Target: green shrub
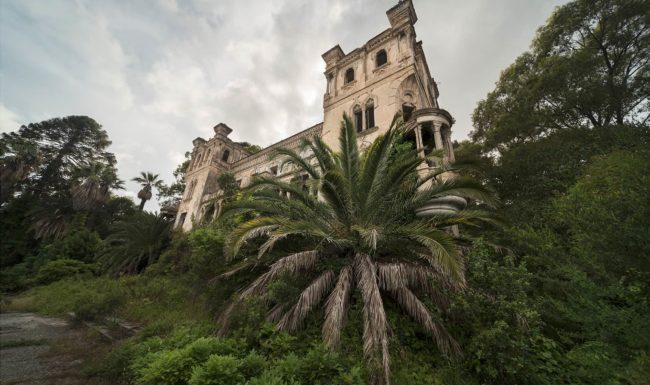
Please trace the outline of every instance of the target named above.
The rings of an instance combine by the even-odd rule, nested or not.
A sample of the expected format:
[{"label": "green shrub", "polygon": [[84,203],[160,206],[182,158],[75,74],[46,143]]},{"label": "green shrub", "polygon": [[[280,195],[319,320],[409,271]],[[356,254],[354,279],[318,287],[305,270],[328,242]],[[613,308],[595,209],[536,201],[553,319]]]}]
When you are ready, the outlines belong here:
[{"label": "green shrub", "polygon": [[194,369],[192,376],[188,384],[191,385],[236,385],[244,382],[244,376],[241,371],[242,362],[233,356],[229,355],[211,355],[205,364]]},{"label": "green shrub", "polygon": [[5,268],[0,271],[0,292],[6,292],[15,291],[19,290],[23,288],[27,285],[28,278],[30,274],[30,270],[26,263],[19,263],[9,268]]},{"label": "green shrub", "polygon": [[[241,355],[244,348],[239,341],[228,339],[221,339],[213,337],[201,337],[182,347],[178,347],[179,342],[187,340],[187,334],[180,334],[169,341],[163,341],[155,338],[148,343],[153,346],[153,352],[134,362],[133,368],[136,372],[136,383],[142,385],[165,385],[186,384],[192,376],[193,369],[206,361],[210,356],[217,355],[230,356]],[[173,350],[158,350],[165,345]]]},{"label": "green shrub", "polygon": [[280,374],[275,371],[265,371],[263,374],[250,380],[248,384],[251,385],[300,385],[300,383],[295,380],[285,380]]},{"label": "green shrub", "polygon": [[188,351],[183,349],[166,351],[151,354],[151,363],[147,366],[143,368],[137,373],[136,384],[141,385],[182,385],[187,384],[192,368],[196,363],[192,358]]},{"label": "green shrub", "polygon": [[74,224],[70,232],[61,239],[43,247],[36,258],[35,268],[38,268],[49,261],[60,259],[71,259],[89,263],[94,261],[95,257],[101,246],[101,239],[97,233],[88,229],[82,225],[78,224]]},{"label": "green shrub", "polygon": [[112,315],[116,312],[118,308],[124,304],[126,300],[125,293],[118,287],[108,287],[103,291],[85,291],[80,293],[75,299],[72,306],[72,311],[74,312],[76,320],[95,320],[105,316]]},{"label": "green shrub", "polygon": [[255,377],[261,374],[264,370],[267,365],[267,362],[264,356],[261,355],[254,351],[252,351],[245,357],[241,361],[241,367],[240,369],[242,373],[246,378],[250,378]]},{"label": "green shrub", "polygon": [[190,273],[201,280],[205,280],[213,278],[220,272],[224,270],[225,262],[223,255],[223,249],[225,236],[221,230],[213,226],[208,225],[194,230],[188,235],[189,241],[191,248],[191,255],[188,261],[188,269]]},{"label": "green shrub", "polygon": [[39,269],[35,279],[38,284],[46,284],[70,277],[75,277],[80,278],[92,276],[96,270],[96,265],[88,264],[78,260],[70,259],[65,259],[57,259],[48,262]]}]

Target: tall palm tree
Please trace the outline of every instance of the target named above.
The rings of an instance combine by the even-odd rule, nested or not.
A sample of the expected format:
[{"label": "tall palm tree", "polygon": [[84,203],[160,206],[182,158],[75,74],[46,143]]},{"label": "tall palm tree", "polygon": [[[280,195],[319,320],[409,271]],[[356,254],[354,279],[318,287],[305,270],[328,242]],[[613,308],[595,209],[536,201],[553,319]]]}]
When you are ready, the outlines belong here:
[{"label": "tall palm tree", "polygon": [[[403,134],[401,117],[397,115],[386,134],[378,138],[364,152],[360,152],[353,123],[344,115],[339,139],[341,152],[335,154],[319,137],[304,143],[311,151],[311,160],[302,158],[297,153],[285,150],[281,151],[300,171],[311,176],[317,189],[317,195],[297,185],[270,178],[256,179],[246,190],[251,198],[231,203],[224,208],[222,216],[248,212],[256,215],[253,219],[243,222],[232,231],[226,242],[226,255],[233,259],[247,241],[260,236],[267,239],[258,249],[258,257],[268,260],[269,269],[239,293],[237,299],[221,314],[220,321],[224,332],[229,317],[237,303],[255,295],[265,295],[268,283],[285,274],[307,276],[312,280],[298,297],[283,303],[272,303],[267,319],[277,323],[279,329],[291,332],[299,328],[310,311],[324,301],[324,319],[322,334],[325,345],[334,349],[339,343],[353,291],[359,290],[362,302],[364,354],[370,366],[384,368],[374,380],[389,385],[389,329],[384,302],[387,298],[395,302],[431,335],[442,352],[449,354],[459,351],[459,347],[435,314],[425,304],[430,302],[444,311],[445,298],[442,289],[457,290],[465,285],[463,260],[459,251],[458,242],[450,228],[459,224],[478,224],[495,220],[489,211],[468,208],[455,212],[420,218],[415,214],[433,199],[452,196],[468,198],[492,205],[496,202],[491,192],[476,181],[464,177],[442,178],[443,173],[454,170],[452,165],[423,175],[418,169],[423,161],[414,150],[403,152],[393,150]],[[266,253],[281,240],[299,240],[308,246],[302,251],[274,259]],[[260,260],[250,259],[237,265],[236,270],[248,263],[257,264]]]},{"label": "tall palm tree", "polygon": [[76,210],[91,210],[96,207],[107,202],[110,198],[110,189],[123,189],[123,182],[117,177],[115,168],[110,165],[98,162],[89,162],[77,169],[75,173],[75,181],[71,189],[73,201],[73,208]]},{"label": "tall palm tree", "polygon": [[159,175],[148,172],[141,172],[140,176],[133,178],[132,180],[139,183],[142,187],[137,196],[141,201],[139,208],[140,211],[142,211],[147,200],[150,200],[152,196],[152,188],[154,187],[158,189],[163,186],[163,180],[158,179]]}]

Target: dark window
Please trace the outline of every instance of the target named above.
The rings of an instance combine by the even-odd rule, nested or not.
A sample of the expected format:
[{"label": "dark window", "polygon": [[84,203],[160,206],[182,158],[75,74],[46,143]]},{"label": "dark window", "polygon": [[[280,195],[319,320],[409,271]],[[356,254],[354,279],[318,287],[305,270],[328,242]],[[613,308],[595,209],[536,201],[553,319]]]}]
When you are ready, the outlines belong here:
[{"label": "dark window", "polygon": [[207,209],[203,219],[204,219],[204,222],[208,223],[212,222],[215,212],[215,208],[214,203],[207,208]]},{"label": "dark window", "polygon": [[186,217],[187,213],[181,213],[180,219],[179,222],[179,226],[182,226],[184,224]]},{"label": "dark window", "polygon": [[270,170],[271,174],[276,175],[278,174],[278,167],[276,166],[274,166],[270,168]]},{"label": "dark window", "polygon": [[374,103],[372,99],[366,103],[366,129],[369,129],[374,127],[375,126],[374,115]]},{"label": "dark window", "polygon": [[237,182],[236,183],[239,188],[243,187],[242,186],[242,180],[240,179],[235,181]]},{"label": "dark window", "polygon": [[376,58],[376,66],[378,67],[383,65],[387,63],[387,54],[385,50],[381,50],[377,53]]},{"label": "dark window", "polygon": [[415,106],[409,103],[406,103],[402,105],[403,119],[406,122],[410,120],[413,112],[415,110]]},{"label": "dark window", "polygon": [[362,119],[362,111],[360,106],[355,106],[354,111],[354,124],[357,131],[357,132],[361,132],[363,130]]},{"label": "dark window", "polygon": [[354,70],[351,68],[349,68],[345,73],[345,82],[346,84],[351,82],[354,81]]},{"label": "dark window", "polygon": [[307,181],[309,178],[310,177],[306,174],[304,175],[302,175],[302,190],[305,192],[309,192],[309,187],[307,183]]},{"label": "dark window", "polygon": [[228,149],[227,149],[225,150],[224,151],[222,157],[222,161],[224,162],[228,162],[229,157],[230,153]]}]

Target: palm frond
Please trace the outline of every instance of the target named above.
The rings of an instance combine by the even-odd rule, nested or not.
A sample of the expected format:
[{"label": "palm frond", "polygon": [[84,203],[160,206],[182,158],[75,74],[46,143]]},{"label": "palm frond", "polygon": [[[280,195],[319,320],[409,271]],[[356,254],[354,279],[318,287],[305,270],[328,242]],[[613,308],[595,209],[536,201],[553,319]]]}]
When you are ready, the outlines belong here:
[{"label": "palm frond", "polygon": [[334,281],[335,275],[333,271],[328,270],[312,281],[312,283],[301,293],[297,302],[282,318],[278,324],[278,329],[293,332],[299,328],[308,314],[314,307],[320,303],[325,296],[330,290]]},{"label": "palm frond", "polygon": [[363,300],[363,312],[364,328],[363,332],[364,348],[364,354],[369,361],[372,361],[379,356],[382,363],[384,379],[386,384],[390,383],[390,358],[388,348],[388,324],[386,319],[386,315],[377,280],[376,272],[376,268],[370,257],[366,254],[356,254],[354,269],[355,267],[357,286],[361,293]]},{"label": "palm frond", "polygon": [[281,169],[288,164],[292,164],[297,166],[301,169],[309,174],[311,178],[318,179],[320,178],[320,174],[317,169],[310,164],[309,160],[304,158],[299,154],[293,150],[284,148],[280,148],[275,151],[274,158],[281,156],[285,158],[281,164]]},{"label": "palm frond", "polygon": [[259,218],[254,218],[241,224],[230,233],[226,240],[224,248],[224,253],[228,262],[237,255],[240,249],[248,240],[268,233],[277,228],[279,225],[275,219],[271,217],[257,217]]},{"label": "palm frond", "polygon": [[311,250],[302,252],[291,254],[280,259],[270,266],[269,270],[256,279],[256,280],[242,291],[239,297],[239,300],[247,298],[253,295],[260,294],[269,282],[276,278],[283,273],[294,274],[301,271],[308,271],[312,269],[319,258],[319,252],[315,250]]},{"label": "palm frond", "polygon": [[444,231],[431,228],[426,222],[422,222],[400,227],[396,232],[406,238],[416,242],[424,246],[428,251],[428,257],[427,261],[434,267],[449,275],[451,279],[460,283],[464,283],[464,264],[454,241],[452,237]]},{"label": "palm frond", "polygon": [[326,346],[331,349],[338,347],[340,340],[341,333],[346,321],[350,298],[353,286],[353,269],[351,264],[342,268],[339,274],[337,282],[333,290],[327,300],[325,306],[325,319],[322,330],[323,340]]},{"label": "palm frond", "polygon": [[343,176],[348,180],[351,185],[356,185],[358,177],[359,165],[359,154],[357,140],[356,130],[350,118],[345,114],[344,114],[339,137],[340,152],[341,170]]},{"label": "palm frond", "polygon": [[406,287],[400,287],[391,292],[399,305],[410,317],[421,325],[427,333],[433,337],[438,347],[443,353],[448,355],[453,354],[460,354],[460,348],[458,344],[449,334],[442,324],[434,320],[431,314],[424,304]]}]

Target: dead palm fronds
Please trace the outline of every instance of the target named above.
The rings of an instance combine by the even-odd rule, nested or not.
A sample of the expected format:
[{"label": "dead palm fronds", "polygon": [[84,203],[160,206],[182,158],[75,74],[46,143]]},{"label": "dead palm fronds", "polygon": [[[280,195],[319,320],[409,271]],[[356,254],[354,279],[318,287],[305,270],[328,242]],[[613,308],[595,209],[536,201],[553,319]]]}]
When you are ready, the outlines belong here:
[{"label": "dead palm fronds", "polygon": [[[278,323],[278,328],[292,332],[300,328],[308,313],[324,304],[323,342],[332,350],[339,345],[353,293],[359,292],[362,303],[364,353],[368,364],[381,370],[370,371],[378,382],[388,384],[390,379],[389,344],[390,329],[384,304],[385,299],[394,301],[429,334],[444,354],[459,353],[458,345],[447,332],[437,314],[429,306],[444,312],[448,306],[445,291],[462,289],[465,284],[463,259],[458,246],[458,239],[447,229],[458,224],[475,225],[493,220],[491,211],[467,209],[452,215],[447,214],[424,218],[417,217],[415,213],[432,199],[452,195],[483,202],[489,206],[496,202],[490,191],[474,180],[458,177],[439,181],[440,170],[422,176],[417,169],[423,161],[414,150],[394,154],[393,149],[401,138],[400,117],[396,117],[391,128],[364,151],[360,151],[352,122],[344,115],[339,141],[340,152],[335,153],[318,138],[305,141],[302,146],[308,150],[308,160],[289,150],[279,152],[302,173],[309,175],[318,194],[299,185],[272,178],[257,178],[243,192],[248,198],[228,203],[221,212],[222,217],[246,213],[252,218],[238,225],[226,240],[225,252],[229,259],[236,258],[248,241],[257,238],[266,239],[258,249],[256,263],[268,265],[268,270],[239,292],[234,301],[220,316],[221,334],[227,329],[230,316],[236,305],[256,295],[265,298],[270,308],[266,319]],[[269,300],[268,285],[284,275],[309,280],[306,288],[295,298]],[[305,251],[275,258],[267,252],[275,245],[299,238],[307,247]],[[446,165],[444,172],[454,171],[453,165]]]}]

